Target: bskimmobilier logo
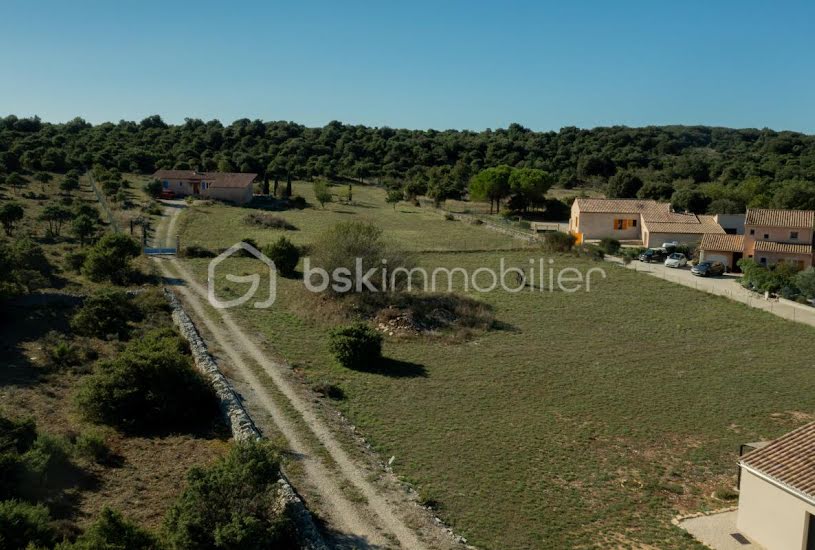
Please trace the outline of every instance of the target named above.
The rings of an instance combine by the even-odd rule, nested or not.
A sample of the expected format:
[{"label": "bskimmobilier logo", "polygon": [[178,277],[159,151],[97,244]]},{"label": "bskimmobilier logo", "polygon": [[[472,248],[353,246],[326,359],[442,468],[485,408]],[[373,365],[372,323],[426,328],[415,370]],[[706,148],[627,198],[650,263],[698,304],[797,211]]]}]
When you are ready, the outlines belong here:
[{"label": "bskimmobilier logo", "polygon": [[273,261],[253,246],[245,242],[238,242],[212,260],[208,267],[208,301],[214,308],[225,309],[242,305],[254,297],[260,287],[261,275],[256,273],[248,275],[236,275],[228,272],[225,276],[228,281],[238,283],[250,283],[251,285],[247,292],[241,297],[224,301],[220,300],[216,295],[215,283],[216,269],[219,264],[233,255],[242,251],[246,251],[267,265],[269,269],[269,294],[267,299],[253,304],[256,309],[269,308],[276,300],[277,269]]}]

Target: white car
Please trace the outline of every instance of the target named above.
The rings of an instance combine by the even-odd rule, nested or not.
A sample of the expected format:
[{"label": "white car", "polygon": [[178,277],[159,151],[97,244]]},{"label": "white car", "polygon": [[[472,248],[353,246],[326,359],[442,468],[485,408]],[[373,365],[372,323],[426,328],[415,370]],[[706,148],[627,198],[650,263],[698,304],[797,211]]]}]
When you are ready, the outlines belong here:
[{"label": "white car", "polygon": [[676,248],[680,245],[678,241],[668,241],[670,242],[666,242],[662,243],[661,248],[667,249],[668,248]]},{"label": "white car", "polygon": [[685,255],[681,253],[671,253],[664,262],[664,266],[675,268],[682,267],[687,265],[687,259]]}]

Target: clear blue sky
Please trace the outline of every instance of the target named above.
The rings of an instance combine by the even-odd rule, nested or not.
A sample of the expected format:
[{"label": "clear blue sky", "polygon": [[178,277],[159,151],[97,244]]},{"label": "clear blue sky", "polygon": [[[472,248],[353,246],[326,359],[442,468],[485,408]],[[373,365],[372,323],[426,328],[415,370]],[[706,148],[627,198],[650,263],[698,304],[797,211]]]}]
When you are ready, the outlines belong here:
[{"label": "clear blue sky", "polygon": [[514,121],[537,130],[608,125],[693,124],[786,129],[815,133],[815,1],[776,2],[747,0],[546,2],[411,1],[241,2],[65,1],[3,0],[0,10],[0,114],[37,115],[48,121],[63,121],[79,115],[92,122],[134,120],[156,113],[173,123],[191,117],[229,121],[244,117],[322,125],[331,120],[388,127],[478,129],[504,127]]}]

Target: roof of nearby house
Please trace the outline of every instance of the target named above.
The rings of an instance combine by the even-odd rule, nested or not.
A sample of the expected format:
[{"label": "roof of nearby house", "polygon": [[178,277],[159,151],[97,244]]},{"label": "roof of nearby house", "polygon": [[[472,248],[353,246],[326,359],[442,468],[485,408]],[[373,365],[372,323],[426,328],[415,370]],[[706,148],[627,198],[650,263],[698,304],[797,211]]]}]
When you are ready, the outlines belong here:
[{"label": "roof of nearby house", "polygon": [[815,499],[815,421],[784,435],[761,448],[748,453],[741,459],[740,464],[761,473],[778,483],[795,491],[803,494],[811,499]]},{"label": "roof of nearby house", "polygon": [[650,231],[660,233],[686,233],[725,232],[711,216],[698,216],[690,214],[672,212],[669,203],[661,203],[653,200],[625,199],[604,199],[578,198],[574,201],[581,213],[606,213],[629,214],[640,214]]},{"label": "roof of nearby house", "polygon": [[753,225],[775,227],[808,228],[815,228],[815,211],[803,210],[751,209],[747,210],[745,225]]},{"label": "roof of nearby house", "polygon": [[806,244],[786,243],[770,241],[758,240],[755,243],[755,251],[760,252],[773,252],[799,254],[812,254],[813,250],[812,245]]},{"label": "roof of nearby house", "polygon": [[251,173],[209,172],[199,172],[191,170],[158,170],[153,174],[153,178],[160,179],[187,180],[192,181],[205,181],[210,187],[221,188],[243,188],[249,186],[257,176],[257,174]]},{"label": "roof of nearby house", "polygon": [[720,234],[705,233],[702,238],[700,245],[700,250],[714,251],[737,252],[742,252],[744,247],[744,235]]}]

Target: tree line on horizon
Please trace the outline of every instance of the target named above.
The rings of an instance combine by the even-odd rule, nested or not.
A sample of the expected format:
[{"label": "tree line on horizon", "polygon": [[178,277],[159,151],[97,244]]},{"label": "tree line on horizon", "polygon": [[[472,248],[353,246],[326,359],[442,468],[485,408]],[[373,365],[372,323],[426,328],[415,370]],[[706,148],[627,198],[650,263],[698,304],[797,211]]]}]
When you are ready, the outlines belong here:
[{"label": "tree line on horizon", "polygon": [[[0,119],[0,178],[21,172],[64,172],[99,166],[124,172],[148,174],[159,168],[252,172],[267,180],[321,178],[381,183],[393,189],[403,189],[407,195],[424,194],[438,201],[466,196],[471,189],[483,191],[481,200],[494,200],[476,178],[483,170],[500,168],[491,175],[503,177],[507,169],[529,169],[516,175],[517,182],[546,179],[538,188],[600,189],[610,197],[668,199],[679,209],[698,212],[710,211],[737,212],[752,207],[815,209],[815,136],[788,131],[697,126],[600,127],[592,129],[565,127],[559,131],[536,132],[515,123],[504,129],[476,131],[377,128],[331,122],[317,129],[290,122],[241,119],[227,125],[215,120],[186,119],[181,125],[166,124],[157,114],[141,120],[92,125],[80,118],[57,124],[11,115]],[[520,208],[529,207],[528,201],[521,201]]]}]

